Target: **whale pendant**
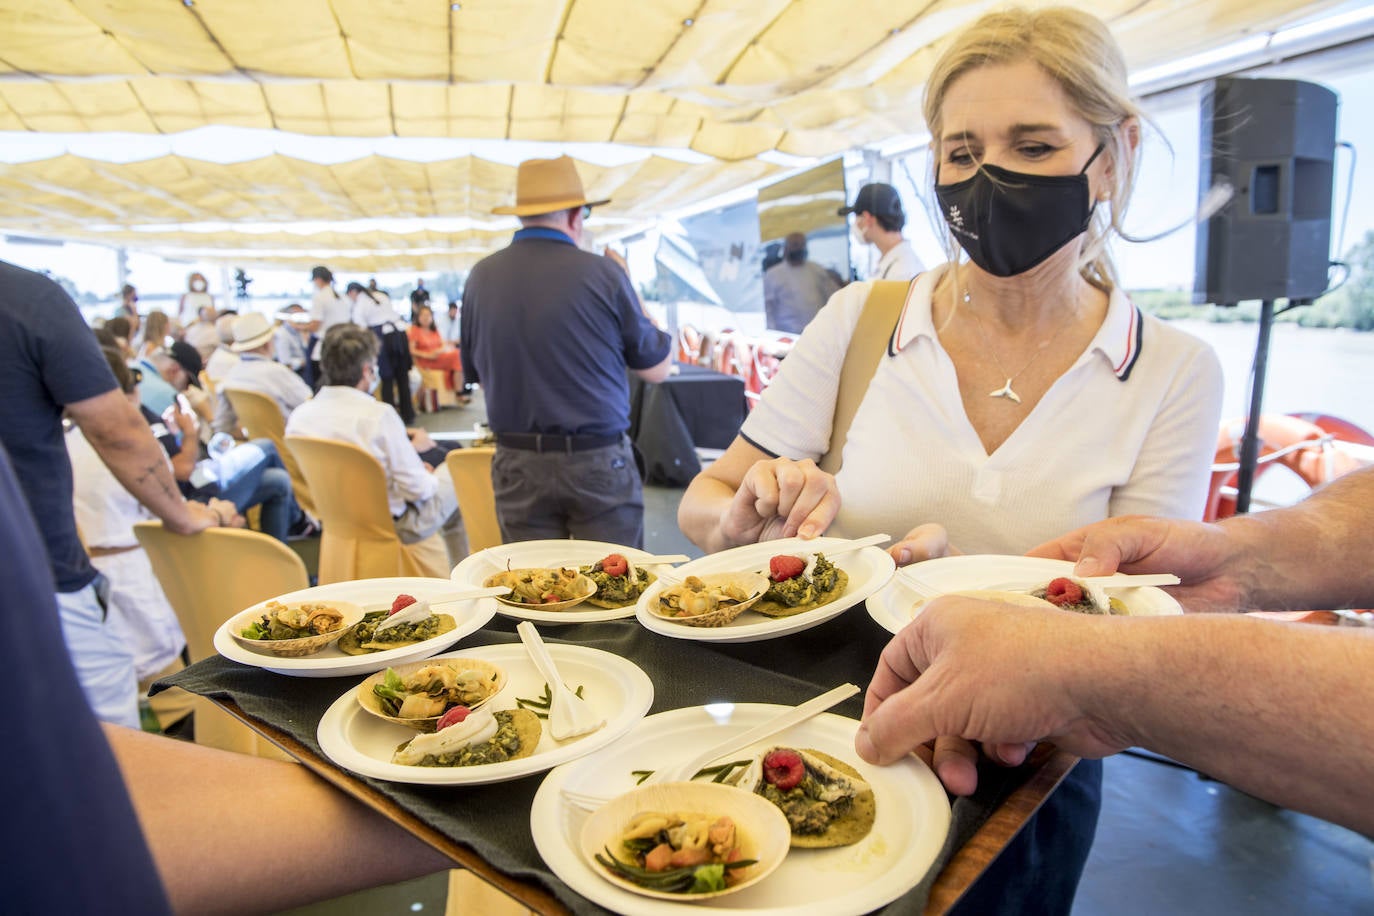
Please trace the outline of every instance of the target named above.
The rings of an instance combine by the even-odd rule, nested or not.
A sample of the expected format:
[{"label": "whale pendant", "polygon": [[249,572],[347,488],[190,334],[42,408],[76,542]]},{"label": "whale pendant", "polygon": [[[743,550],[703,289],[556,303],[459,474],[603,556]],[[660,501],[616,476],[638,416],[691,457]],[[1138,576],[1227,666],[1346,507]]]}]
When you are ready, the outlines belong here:
[{"label": "whale pendant", "polygon": [[1006,382],[1002,388],[989,392],[989,397],[996,398],[1006,398],[1017,404],[1021,403],[1021,399],[1014,391],[1011,386],[1012,379],[1008,378]]}]

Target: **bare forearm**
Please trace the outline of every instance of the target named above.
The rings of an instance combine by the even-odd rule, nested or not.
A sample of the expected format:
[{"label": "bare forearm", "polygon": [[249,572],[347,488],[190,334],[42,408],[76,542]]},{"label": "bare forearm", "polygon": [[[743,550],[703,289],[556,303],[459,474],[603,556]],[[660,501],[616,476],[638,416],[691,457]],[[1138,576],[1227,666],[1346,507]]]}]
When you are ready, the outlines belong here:
[{"label": "bare forearm", "polygon": [[180,533],[189,533],[197,528],[175,481],[165,453],[141,415],[119,393],[113,398],[95,398],[69,408],[75,421],[108,468],[127,490],[171,529]]},{"label": "bare forearm", "polygon": [[1076,689],[1083,694],[1082,707],[1103,730],[1131,743],[1164,753],[1256,796],[1374,835],[1374,718],[1367,712],[1374,707],[1374,634],[1347,629],[1281,624],[1224,615],[1195,615],[1184,618],[1110,619],[1111,635],[1098,641],[1099,650],[1084,660]]},{"label": "bare forearm", "polygon": [[453,864],[444,856],[331,787],[299,765],[219,751],[113,726],[104,726],[171,902],[178,912],[221,913],[268,912],[437,871]]},{"label": "bare forearm", "polygon": [[722,528],[722,519],[734,496],[734,492],[725,482],[702,473],[696,476],[689,485],[679,505],[678,520],[681,531],[695,544],[708,554],[737,546],[726,537]]},{"label": "bare forearm", "polygon": [[1369,530],[1374,518],[1374,468],[1338,479],[1302,503],[1286,509],[1233,518],[1220,523],[1235,542],[1227,573],[1249,589],[1249,607],[1268,610],[1349,608],[1374,605],[1374,555]]}]

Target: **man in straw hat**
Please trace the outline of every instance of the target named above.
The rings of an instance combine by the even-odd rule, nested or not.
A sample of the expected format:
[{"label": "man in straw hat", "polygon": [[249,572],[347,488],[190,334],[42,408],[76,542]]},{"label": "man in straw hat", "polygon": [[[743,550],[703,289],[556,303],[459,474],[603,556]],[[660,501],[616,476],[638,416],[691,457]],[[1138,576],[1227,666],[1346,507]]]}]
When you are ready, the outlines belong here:
[{"label": "man in straw hat", "polygon": [[261,313],[254,312],[237,317],[232,327],[233,342],[228,348],[241,358],[223,378],[220,384],[214,428],[218,432],[227,432],[239,436],[240,425],[231,403],[225,393],[228,389],[253,391],[267,395],[277,402],[284,418],[313,395],[310,387],[291,369],[273,360],[273,352],[276,329],[272,321]]},{"label": "man in straw hat", "polygon": [[625,271],[612,261],[579,249],[590,208],[609,202],[588,200],[571,157],[551,160],[530,160],[519,165],[515,206],[497,207],[493,213],[517,215],[522,223],[510,246],[476,264],[467,281],[460,322],[465,382],[482,384],[497,445],[492,471],[499,520],[504,541],[576,537],[640,546],[643,540],[643,494],[629,437],[629,397],[626,369],[653,383],[667,378],[671,361],[671,338],[647,319]]}]

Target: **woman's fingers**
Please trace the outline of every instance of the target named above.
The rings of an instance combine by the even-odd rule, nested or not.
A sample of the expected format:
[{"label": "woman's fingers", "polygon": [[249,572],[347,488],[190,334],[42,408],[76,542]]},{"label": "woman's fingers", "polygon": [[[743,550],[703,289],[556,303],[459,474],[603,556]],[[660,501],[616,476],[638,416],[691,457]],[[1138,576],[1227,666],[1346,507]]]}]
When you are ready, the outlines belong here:
[{"label": "woman's fingers", "polygon": [[928,523],[912,529],[896,544],[889,548],[889,553],[899,566],[945,556],[956,552],[950,546],[947,532],[940,524]]}]

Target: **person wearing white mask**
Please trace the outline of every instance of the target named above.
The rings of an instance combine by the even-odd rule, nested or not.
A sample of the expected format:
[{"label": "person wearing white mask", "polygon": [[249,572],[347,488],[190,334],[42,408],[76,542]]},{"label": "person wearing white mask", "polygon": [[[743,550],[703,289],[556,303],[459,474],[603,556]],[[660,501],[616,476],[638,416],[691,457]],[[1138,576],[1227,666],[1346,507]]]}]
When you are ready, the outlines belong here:
[{"label": "person wearing white mask", "polygon": [[208,293],[208,285],[205,276],[197,271],[188,275],[188,291],[181,296],[178,311],[178,318],[183,328],[188,328],[203,316],[202,310],[209,309],[213,316],[214,310],[214,300],[212,295]]},{"label": "person wearing white mask", "polygon": [[883,183],[869,183],[861,187],[852,206],[839,208],[836,213],[841,216],[852,214],[851,236],[860,247],[871,244],[878,249],[880,260],[868,279],[881,280],[909,281],[924,269],[921,261],[902,234],[906,219],[899,195],[893,186]]}]

